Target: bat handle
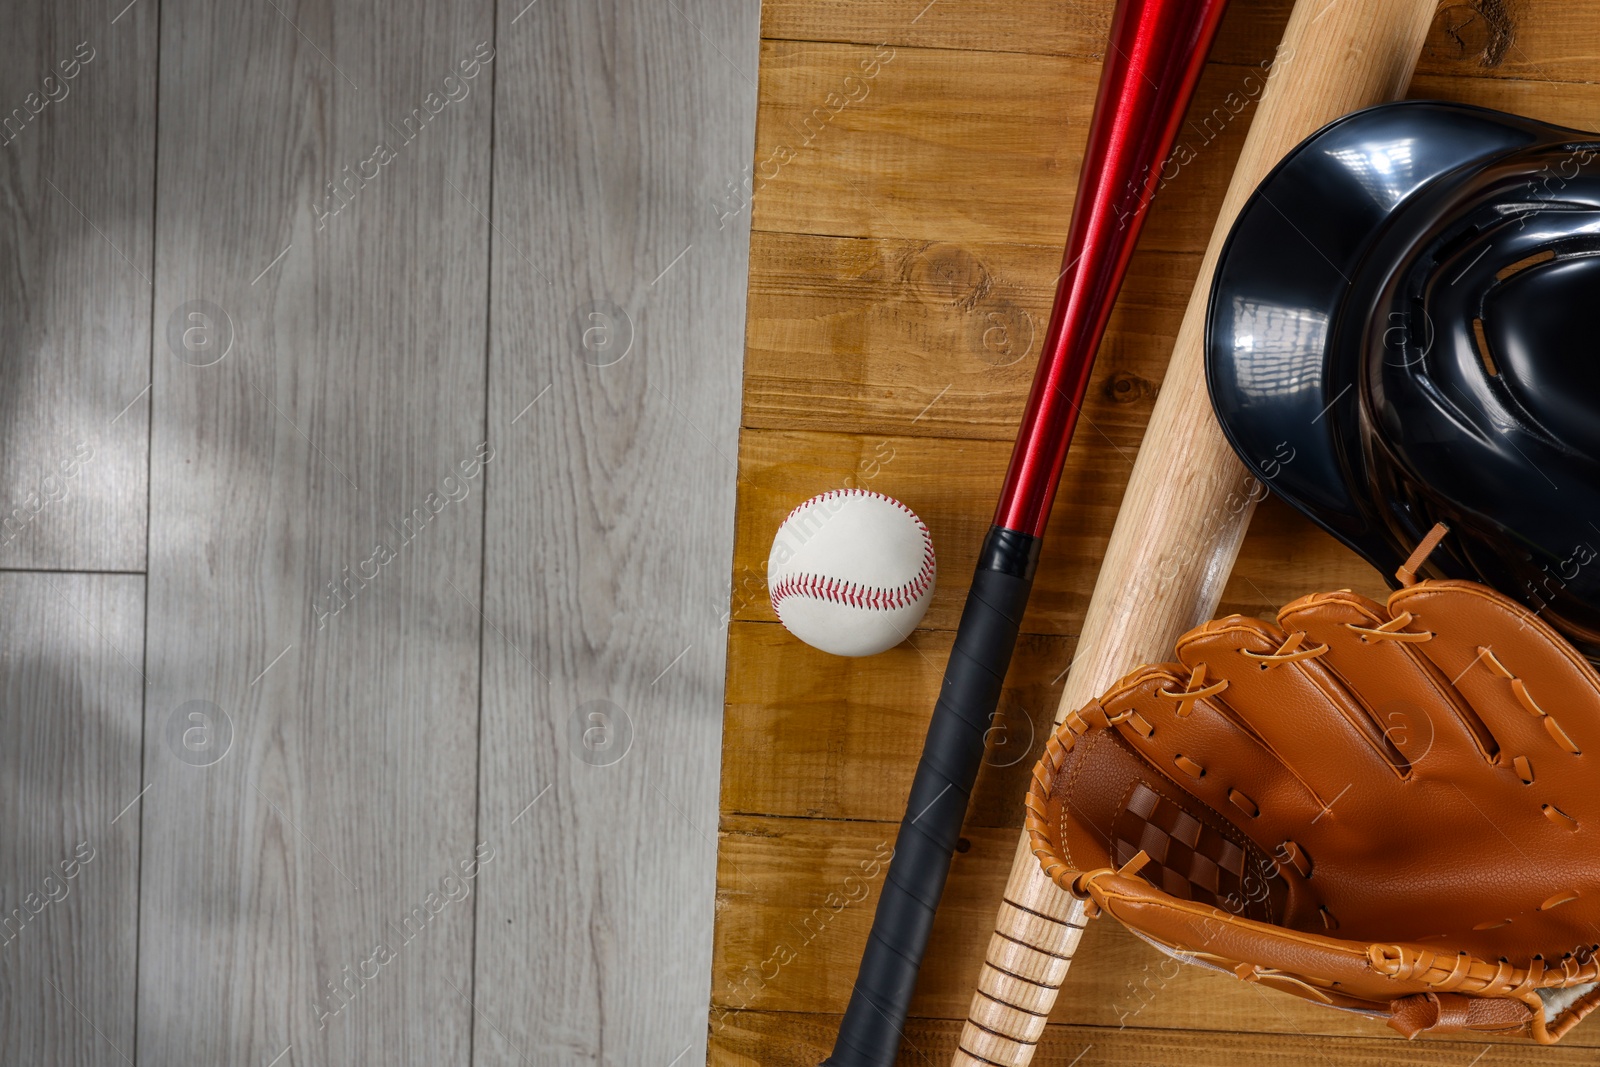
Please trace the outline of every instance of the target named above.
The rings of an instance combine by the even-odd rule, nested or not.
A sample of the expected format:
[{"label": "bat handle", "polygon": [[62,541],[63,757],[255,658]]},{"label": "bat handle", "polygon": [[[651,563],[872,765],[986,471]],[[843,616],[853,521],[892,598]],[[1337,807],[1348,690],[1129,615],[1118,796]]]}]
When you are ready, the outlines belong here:
[{"label": "bat handle", "polygon": [[956,1067],[1021,1067],[1029,1062],[1077,949],[1087,921],[1082,903],[1042,874],[1026,835],[1021,839],[958,1048],[951,1062]]},{"label": "bat handle", "polygon": [[1037,563],[1040,540],[1030,535],[995,525],[985,539],[936,704],[858,974],[833,1053],[823,1067],[892,1067],[897,1053],[920,966],[985,749],[985,740],[1015,646]]}]

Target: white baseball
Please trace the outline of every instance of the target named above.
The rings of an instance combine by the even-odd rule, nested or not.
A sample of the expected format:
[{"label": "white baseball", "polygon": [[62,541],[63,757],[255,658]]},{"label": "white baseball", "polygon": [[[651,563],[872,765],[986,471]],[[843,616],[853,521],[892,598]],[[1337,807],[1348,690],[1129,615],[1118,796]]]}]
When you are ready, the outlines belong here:
[{"label": "white baseball", "polygon": [[772,604],[782,624],[799,639],[825,652],[847,656],[865,656],[882,652],[904,640],[924,616],[934,589],[936,570],[935,554],[927,528],[913,511],[890,496],[859,489],[841,489],[817,495],[794,509],[777,531],[767,569]]}]

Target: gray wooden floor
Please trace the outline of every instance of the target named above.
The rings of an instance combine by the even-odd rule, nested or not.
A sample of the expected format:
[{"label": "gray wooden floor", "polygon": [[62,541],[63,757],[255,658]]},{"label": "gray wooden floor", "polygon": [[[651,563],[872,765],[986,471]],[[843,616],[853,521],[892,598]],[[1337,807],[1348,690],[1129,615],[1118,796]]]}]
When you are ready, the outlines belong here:
[{"label": "gray wooden floor", "polygon": [[758,0],[111,0],[0,6],[0,450],[0,1065],[680,1064],[705,1061],[727,574],[731,544],[747,229],[716,206],[743,177],[753,146]]}]

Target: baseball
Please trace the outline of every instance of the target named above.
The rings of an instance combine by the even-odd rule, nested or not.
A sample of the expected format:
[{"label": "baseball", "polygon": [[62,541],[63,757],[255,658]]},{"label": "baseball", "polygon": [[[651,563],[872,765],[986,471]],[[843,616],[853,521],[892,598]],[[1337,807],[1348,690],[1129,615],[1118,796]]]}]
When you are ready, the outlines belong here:
[{"label": "baseball", "polygon": [[936,562],[931,539],[925,525],[909,507],[886,495],[859,489],[839,489],[815,496],[793,510],[776,533],[768,565],[768,579],[772,605],[783,625],[799,639],[820,650],[842,656],[868,656],[884,651],[903,641],[925,614],[935,586]]}]

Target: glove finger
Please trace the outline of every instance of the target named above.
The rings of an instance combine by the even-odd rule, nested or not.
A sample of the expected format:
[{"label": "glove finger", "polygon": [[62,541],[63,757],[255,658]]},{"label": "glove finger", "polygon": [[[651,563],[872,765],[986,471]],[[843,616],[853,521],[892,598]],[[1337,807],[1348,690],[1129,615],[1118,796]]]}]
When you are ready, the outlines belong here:
[{"label": "glove finger", "polygon": [[1190,677],[1174,673],[1176,665],[1142,670],[1101,700],[1108,717],[1116,721],[1122,737],[1157,770],[1269,847],[1279,844],[1290,829],[1302,825],[1320,810],[1318,798],[1246,727],[1221,694],[1189,700],[1173,699],[1186,690]]},{"label": "glove finger", "polygon": [[1594,793],[1579,752],[1600,753],[1600,678],[1569,644],[1532,612],[1489,589],[1470,582],[1434,581],[1399,590],[1390,597],[1391,612],[1410,611],[1416,620],[1408,628],[1434,632],[1434,639],[1416,646],[1440,669],[1493,735],[1499,747],[1498,764],[1526,781],[1541,775],[1546,786],[1558,780],[1570,784],[1563,806]]},{"label": "glove finger", "polygon": [[1414,775],[1437,778],[1455,778],[1475,767],[1485,770],[1494,760],[1496,742],[1491,733],[1446,677],[1404,634],[1418,629],[1413,626],[1394,638],[1377,629],[1392,620],[1387,608],[1359,594],[1344,591],[1307,596],[1284,607],[1278,617],[1285,630],[1305,632],[1308,644],[1325,644],[1330,651],[1318,661],[1338,676],[1403,757]]},{"label": "glove finger", "polygon": [[1256,619],[1234,616],[1214,621],[1185,635],[1178,643],[1179,658],[1191,669],[1205,663],[1206,677],[1226,681],[1225,704],[1312,793],[1326,811],[1345,791],[1360,789],[1364,797],[1383,804],[1385,794],[1397,798],[1403,759],[1337,677],[1320,665],[1318,657],[1299,659],[1272,658],[1285,646],[1286,635],[1276,627]]},{"label": "glove finger", "polygon": [[[1284,844],[1301,838],[1299,831],[1322,810],[1316,796],[1241,724],[1219,695],[1178,700],[1190,680],[1169,665],[1144,669],[1128,679],[1100,702],[1109,720],[1115,721],[1121,738],[1157,772],[1243,834],[1257,847],[1227,857],[1199,846],[1183,834],[1159,825],[1138,842],[1161,872],[1146,869],[1141,875],[1188,899],[1207,899],[1204,895],[1180,891],[1167,884],[1173,872],[1210,892],[1220,908],[1269,921],[1285,922],[1305,911],[1296,880],[1280,881],[1281,865],[1271,857],[1294,863]],[[1131,809],[1153,801],[1131,793],[1124,803]],[[1202,823],[1212,820],[1191,811]],[[1150,813],[1134,812],[1150,822]]]},{"label": "glove finger", "polygon": [[1123,867],[1144,851],[1146,859],[1132,876],[1176,897],[1215,905],[1269,922],[1284,914],[1285,885],[1273,877],[1274,863],[1239,827],[1174,780],[1111,726],[1134,722],[1137,738],[1153,729],[1135,709],[1140,697],[1174,677],[1159,667],[1145,667],[1100,699],[1069,715],[1050,742],[1030,788],[1028,827],[1034,850],[1053,881],[1071,888],[1076,873]]}]

